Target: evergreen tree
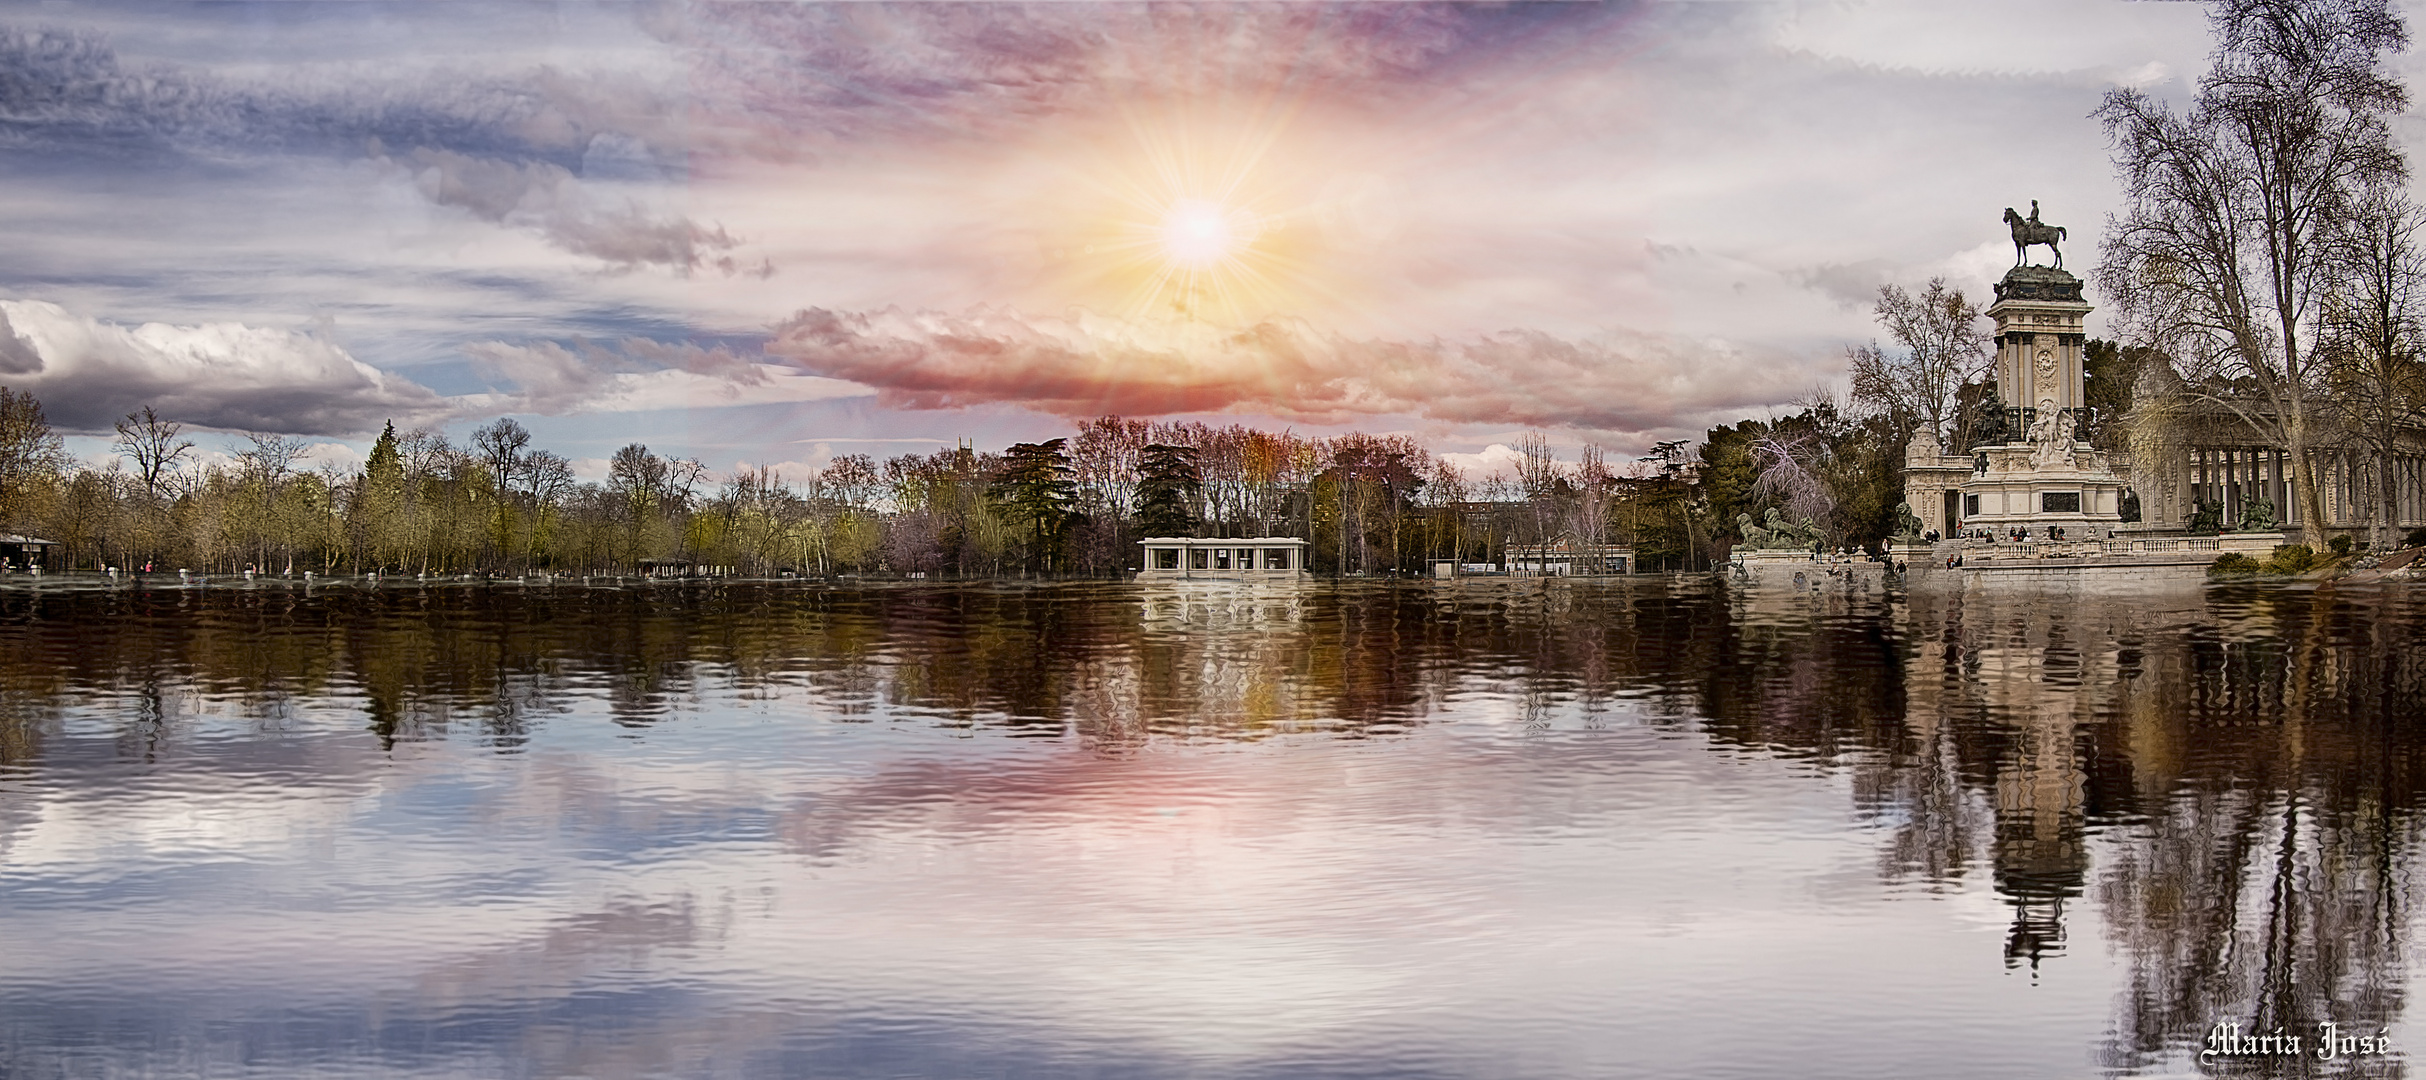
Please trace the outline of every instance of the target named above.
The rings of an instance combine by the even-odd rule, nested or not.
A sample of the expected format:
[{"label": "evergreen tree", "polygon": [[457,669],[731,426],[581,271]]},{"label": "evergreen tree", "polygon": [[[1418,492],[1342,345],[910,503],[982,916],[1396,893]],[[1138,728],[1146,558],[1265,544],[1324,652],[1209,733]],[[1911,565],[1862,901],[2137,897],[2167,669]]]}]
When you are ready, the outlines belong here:
[{"label": "evergreen tree", "polygon": [[405,503],[405,472],[392,421],[387,423],[370,452],[357,495],[350,509],[354,553],[372,568],[400,565],[405,557],[398,540]]},{"label": "evergreen tree", "polygon": [[1058,560],[1061,534],[1077,496],[1074,470],[1064,448],[1066,440],[1057,438],[1040,443],[1019,443],[1008,448],[990,494],[999,516],[1024,534],[1030,553],[1049,571]]},{"label": "evergreen tree", "polygon": [[1201,474],[1197,462],[1197,451],[1191,447],[1155,443],[1144,448],[1139,467],[1140,478],[1135,497],[1136,522],[1142,535],[1172,537],[1192,535],[1198,524],[1195,509],[1202,492]]}]

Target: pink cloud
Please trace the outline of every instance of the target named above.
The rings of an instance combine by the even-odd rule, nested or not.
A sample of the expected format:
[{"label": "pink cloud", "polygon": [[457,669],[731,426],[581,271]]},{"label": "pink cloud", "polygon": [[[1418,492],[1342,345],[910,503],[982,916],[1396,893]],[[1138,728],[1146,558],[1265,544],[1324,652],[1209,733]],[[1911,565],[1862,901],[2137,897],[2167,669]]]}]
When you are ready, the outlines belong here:
[{"label": "pink cloud", "polygon": [[866,314],[806,309],[776,327],[767,354],[816,374],[875,388],[881,405],[905,409],[947,409],[1002,402],[1065,417],[1232,412],[1334,425],[1372,416],[1414,416],[1447,423],[1569,427],[1597,431],[1636,432],[1696,425],[1710,412],[1757,409],[1800,388],[1800,368],[1729,345],[1671,335],[1612,330],[1578,340],[1522,329],[1459,340],[1355,339],[1290,320],[1269,320],[1240,329],[1147,325],[1084,315],[1042,320],[1005,309],[982,308],[958,315],[890,309]]}]

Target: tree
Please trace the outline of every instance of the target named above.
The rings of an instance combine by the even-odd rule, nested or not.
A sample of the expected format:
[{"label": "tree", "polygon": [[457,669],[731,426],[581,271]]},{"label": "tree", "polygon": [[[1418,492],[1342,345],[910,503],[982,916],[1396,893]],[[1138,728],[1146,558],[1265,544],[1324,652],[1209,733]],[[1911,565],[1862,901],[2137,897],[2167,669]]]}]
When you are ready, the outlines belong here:
[{"label": "tree", "polygon": [[644,545],[645,535],[665,504],[669,469],[666,461],[650,452],[644,444],[632,443],[617,450],[610,460],[609,487],[616,498],[626,529],[625,558],[636,564],[648,549]]},{"label": "tree", "polygon": [[1192,535],[1197,527],[1196,507],[1203,491],[1194,448],[1157,443],[1143,448],[1138,467],[1139,476],[1134,503],[1137,526],[1142,535],[1152,537],[1176,537]]},{"label": "tree", "polygon": [[39,401],[30,393],[18,393],[0,385],[0,519],[11,523],[26,510],[32,488],[56,481],[72,462],[59,436],[51,430]]},{"label": "tree", "polygon": [[401,564],[404,555],[396,539],[402,534],[399,519],[404,511],[406,478],[398,439],[392,421],[387,423],[371,450],[350,508],[354,551],[358,560],[366,559],[373,568]]},{"label": "tree", "polygon": [[2407,170],[2386,123],[2406,105],[2406,88],[2382,70],[2383,56],[2405,46],[2406,30],[2387,0],[2224,0],[2210,15],[2220,43],[2193,105],[2180,115],[2135,89],[2110,90],[2097,114],[2105,122],[2126,196],[2124,213],[2110,221],[2099,279],[2137,343],[2158,348],[2183,363],[2187,392],[2237,415],[2256,436],[2280,446],[2289,457],[2291,486],[2311,545],[2322,543],[2325,514],[2314,461],[2323,361],[2315,347],[2323,304],[2345,269],[2334,245],[2368,192],[2400,182]]},{"label": "tree", "polygon": [[833,459],[819,476],[830,497],[844,509],[857,510],[867,508],[884,485],[873,457],[862,454],[847,454]]},{"label": "tree", "polygon": [[2123,450],[2124,426],[2114,422],[2134,409],[2138,382],[2143,370],[2151,361],[2164,362],[2155,351],[2141,346],[2125,347],[2111,340],[2091,339],[2085,343],[2083,355],[2084,403],[2094,410],[2090,441],[2101,450]]},{"label": "tree", "polygon": [[492,481],[501,493],[507,492],[519,481],[526,462],[525,452],[532,439],[531,433],[511,417],[502,417],[472,433],[472,443],[476,457],[487,467]]},{"label": "tree", "polygon": [[1874,342],[1847,350],[1851,374],[1851,401],[1857,410],[1889,416],[1894,430],[1905,433],[1924,428],[1943,440],[1957,414],[1956,391],[1985,372],[1990,359],[1980,335],[1981,310],[1958,290],[1949,290],[1943,278],[1932,278],[1916,297],[1894,284],[1882,285],[1873,315],[1900,348],[1894,352]]},{"label": "tree", "polygon": [[155,498],[159,495],[161,481],[194,446],[191,441],[178,438],[183,425],[160,418],[152,406],[146,405],[138,412],[128,414],[114,425],[119,438],[113,444],[113,449],[133,462],[147,495]]},{"label": "tree", "polygon": [[2389,547],[2391,526],[2398,520],[2398,434],[2403,425],[2415,421],[2426,404],[2426,297],[2426,254],[2417,245],[2426,212],[2398,193],[2382,193],[2363,204],[2339,238],[2340,261],[2347,271],[2327,299],[2321,348],[2329,397],[2350,437],[2367,452],[2376,487],[2370,519],[2372,547]]},{"label": "tree", "polygon": [[1057,561],[1061,532],[1076,499],[1076,486],[1064,439],[1056,438],[1040,443],[1017,443],[1007,449],[990,494],[1002,517],[1016,528],[1025,529],[1030,553],[1049,571]]}]

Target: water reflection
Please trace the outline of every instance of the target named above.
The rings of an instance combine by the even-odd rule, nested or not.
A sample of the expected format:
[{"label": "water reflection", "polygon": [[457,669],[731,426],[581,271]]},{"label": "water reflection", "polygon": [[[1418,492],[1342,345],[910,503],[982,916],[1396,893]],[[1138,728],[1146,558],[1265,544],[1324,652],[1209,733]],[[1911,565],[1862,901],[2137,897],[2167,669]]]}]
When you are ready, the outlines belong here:
[{"label": "water reflection", "polygon": [[[952,1075],[977,1070],[1114,1075],[1844,1075],[2183,1070],[2215,1023],[2310,1033],[2319,1020],[2403,1036],[2418,869],[2426,601],[2411,591],[2216,590],[2176,594],[1751,589],[1703,579],[1383,584],[953,587],[502,588],[0,594],[0,1051],[0,1073],[169,1074],[229,1066],[439,1074],[519,1060],[535,1075]],[[2406,1057],[2209,1061],[2212,1071],[2396,1076]]]}]

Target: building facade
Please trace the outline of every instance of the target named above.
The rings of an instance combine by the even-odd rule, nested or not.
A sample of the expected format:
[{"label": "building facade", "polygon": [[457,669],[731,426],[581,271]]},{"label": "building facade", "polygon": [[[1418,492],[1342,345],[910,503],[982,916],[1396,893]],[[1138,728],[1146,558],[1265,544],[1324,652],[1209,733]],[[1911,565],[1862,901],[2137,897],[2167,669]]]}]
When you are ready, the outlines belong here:
[{"label": "building facade", "polygon": [[1139,542],[1143,552],[1139,580],[1204,578],[1254,580],[1305,577],[1307,540],[1289,537],[1227,538],[1152,537]]}]

